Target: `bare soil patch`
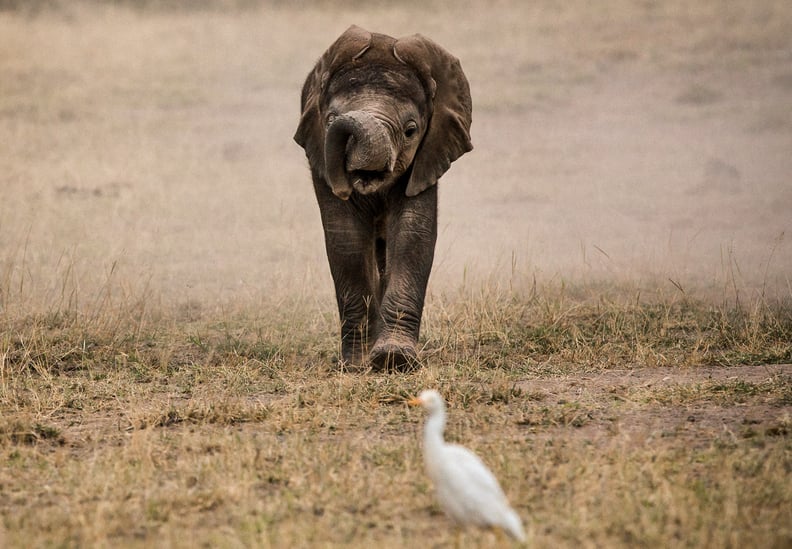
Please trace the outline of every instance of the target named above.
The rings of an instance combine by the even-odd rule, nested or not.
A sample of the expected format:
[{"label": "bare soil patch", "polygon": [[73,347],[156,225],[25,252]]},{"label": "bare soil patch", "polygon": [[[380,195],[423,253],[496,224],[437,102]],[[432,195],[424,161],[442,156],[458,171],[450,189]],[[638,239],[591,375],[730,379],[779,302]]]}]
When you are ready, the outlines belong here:
[{"label": "bare soil patch", "polygon": [[[543,411],[537,416],[523,420],[527,425],[552,423],[558,429],[546,431],[544,436],[553,437],[563,432],[566,437],[571,433],[589,441],[600,442],[618,435],[639,446],[653,443],[657,438],[674,438],[686,448],[705,447],[722,438],[754,437],[763,434],[770,436],[785,436],[789,434],[791,394],[783,392],[779,394],[770,388],[780,383],[788,385],[792,377],[792,366],[775,364],[763,366],[698,367],[694,368],[664,367],[609,370],[595,374],[570,375],[563,378],[539,379],[522,381],[517,386],[533,399],[569,408],[562,415],[553,418]],[[569,425],[579,428],[570,431]]]}]

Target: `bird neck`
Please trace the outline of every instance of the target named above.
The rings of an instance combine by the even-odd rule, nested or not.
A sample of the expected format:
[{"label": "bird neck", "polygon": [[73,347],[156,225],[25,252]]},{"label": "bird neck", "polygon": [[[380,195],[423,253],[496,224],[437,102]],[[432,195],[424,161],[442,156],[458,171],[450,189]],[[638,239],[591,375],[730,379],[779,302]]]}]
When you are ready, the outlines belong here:
[{"label": "bird neck", "polygon": [[425,453],[430,454],[441,448],[444,443],[443,434],[446,421],[446,416],[444,408],[436,411],[427,418],[424,431],[424,439]]}]

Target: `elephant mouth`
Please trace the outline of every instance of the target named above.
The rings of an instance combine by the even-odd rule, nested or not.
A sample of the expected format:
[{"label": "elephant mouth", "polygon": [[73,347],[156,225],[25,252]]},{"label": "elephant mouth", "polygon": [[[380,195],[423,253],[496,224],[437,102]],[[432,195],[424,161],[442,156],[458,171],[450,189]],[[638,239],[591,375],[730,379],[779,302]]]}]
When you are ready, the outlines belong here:
[{"label": "elephant mouth", "polygon": [[392,181],[397,152],[389,133],[383,123],[366,111],[351,111],[337,117],[330,123],[325,140],[325,156],[326,176],[334,194],[344,200],[348,199],[353,190],[362,195],[377,193]]},{"label": "elephant mouth", "polygon": [[386,177],[386,172],[382,171],[355,170],[350,172],[349,173],[349,179],[352,183],[352,187],[360,194],[370,194],[382,187]]}]

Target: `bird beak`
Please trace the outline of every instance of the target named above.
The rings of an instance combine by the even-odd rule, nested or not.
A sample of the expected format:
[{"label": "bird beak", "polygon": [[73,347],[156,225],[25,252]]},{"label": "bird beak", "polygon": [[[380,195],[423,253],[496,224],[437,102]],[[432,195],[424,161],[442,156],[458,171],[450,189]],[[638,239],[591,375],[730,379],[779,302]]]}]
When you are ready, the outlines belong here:
[{"label": "bird beak", "polygon": [[413,406],[418,406],[422,404],[422,402],[420,398],[416,397],[411,397],[407,402],[408,405]]}]

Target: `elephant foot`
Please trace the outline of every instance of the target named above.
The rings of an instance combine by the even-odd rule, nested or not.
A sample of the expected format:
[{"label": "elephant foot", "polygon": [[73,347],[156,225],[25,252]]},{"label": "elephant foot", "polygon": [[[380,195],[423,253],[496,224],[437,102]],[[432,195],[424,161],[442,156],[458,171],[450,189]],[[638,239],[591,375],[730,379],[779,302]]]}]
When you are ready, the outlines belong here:
[{"label": "elephant foot", "polygon": [[419,365],[415,345],[411,343],[410,344],[390,342],[382,342],[375,345],[369,356],[369,361],[374,371],[395,371],[404,372],[416,369]]},{"label": "elephant foot", "polygon": [[367,362],[362,360],[358,361],[349,361],[345,359],[341,358],[337,360],[337,366],[340,372],[345,373],[357,374],[358,373],[365,373],[369,371],[370,367]]},{"label": "elephant foot", "polygon": [[342,345],[342,351],[341,356],[338,362],[339,366],[343,369],[352,371],[363,370],[366,366],[366,360],[367,350],[365,346],[361,344],[357,343],[353,344]]}]

